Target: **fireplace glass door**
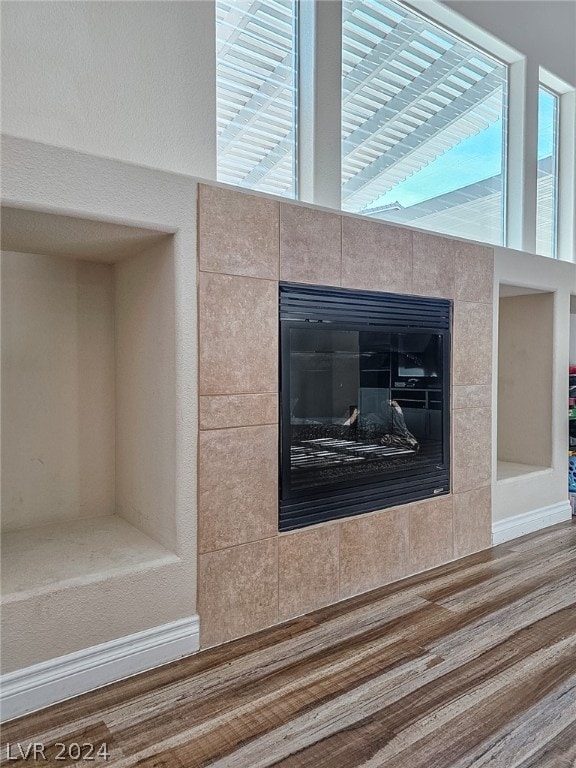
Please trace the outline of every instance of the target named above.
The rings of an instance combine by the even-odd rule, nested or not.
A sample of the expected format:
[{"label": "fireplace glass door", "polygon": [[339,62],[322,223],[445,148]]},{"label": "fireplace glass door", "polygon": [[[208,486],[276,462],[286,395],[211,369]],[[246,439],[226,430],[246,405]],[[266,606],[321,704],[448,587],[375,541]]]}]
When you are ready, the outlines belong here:
[{"label": "fireplace glass door", "polygon": [[401,329],[360,322],[342,322],[336,317],[318,319],[284,319],[281,331],[282,357],[281,481],[280,528],[287,529],[319,521],[386,507],[449,492],[448,457],[449,451],[448,408],[449,379],[448,375],[449,335],[445,330],[406,327]]}]

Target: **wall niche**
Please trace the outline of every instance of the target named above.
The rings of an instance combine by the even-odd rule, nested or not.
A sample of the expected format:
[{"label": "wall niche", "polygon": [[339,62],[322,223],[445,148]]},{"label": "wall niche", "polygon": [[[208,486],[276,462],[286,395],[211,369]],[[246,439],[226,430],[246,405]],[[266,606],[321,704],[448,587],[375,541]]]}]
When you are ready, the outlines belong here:
[{"label": "wall niche", "polygon": [[498,345],[498,404],[497,429],[498,481],[548,469],[552,466],[552,421],[553,405],[551,396],[553,375],[554,293],[501,284],[499,304]]},{"label": "wall niche", "polygon": [[2,501],[3,597],[15,597],[82,578],[106,577],[115,571],[143,567],[173,560],[176,546],[175,497],[175,385],[173,236],[160,231],[15,208],[4,208],[2,220]]}]

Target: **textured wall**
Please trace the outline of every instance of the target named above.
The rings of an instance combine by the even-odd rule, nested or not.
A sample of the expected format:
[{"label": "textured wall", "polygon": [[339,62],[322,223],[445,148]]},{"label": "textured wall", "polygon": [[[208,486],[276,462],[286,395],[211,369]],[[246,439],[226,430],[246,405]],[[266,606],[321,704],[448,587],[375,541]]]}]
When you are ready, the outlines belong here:
[{"label": "textured wall", "polygon": [[116,438],[116,490],[117,514],[171,550],[176,547],[177,535],[174,511],[176,479],[175,372],[174,254],[172,241],[115,264],[116,332],[116,381],[117,403]]},{"label": "textured wall", "polygon": [[214,3],[209,0],[198,2],[113,2],[6,2],[2,4],[2,129],[3,133],[150,166],[215,179],[216,156]]},{"label": "textured wall", "polygon": [[576,87],[576,56],[574,50],[574,30],[576,26],[576,3],[563,0],[498,0],[497,10],[492,3],[483,0],[444,0],[444,5],[448,6],[479,26],[487,30],[524,54],[535,64],[543,67]]},{"label": "textured wall", "polygon": [[552,420],[553,404],[550,394],[553,390],[553,348],[554,296],[551,292],[518,296],[502,297],[499,302],[498,365],[498,457],[500,461],[514,462],[541,467],[550,467],[552,463]]},{"label": "textured wall", "polygon": [[[354,216],[345,216],[223,188],[199,185],[199,331],[200,335],[199,532],[199,606],[202,646],[215,645],[490,546],[491,540],[491,417],[493,254],[490,248],[421,233]],[[454,298],[452,443],[453,447],[452,495],[282,534],[277,533],[278,497],[278,280]]]},{"label": "textured wall", "polygon": [[43,255],[2,253],[2,439],[4,446],[2,469],[2,530],[8,530],[98,515],[113,515],[115,507],[115,420],[113,268],[109,265]]}]

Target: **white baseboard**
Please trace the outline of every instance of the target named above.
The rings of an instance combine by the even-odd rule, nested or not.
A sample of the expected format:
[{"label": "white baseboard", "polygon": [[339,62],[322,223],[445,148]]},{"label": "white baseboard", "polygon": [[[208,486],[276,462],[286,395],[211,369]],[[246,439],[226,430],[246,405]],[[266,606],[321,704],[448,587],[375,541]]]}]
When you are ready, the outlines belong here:
[{"label": "white baseboard", "polygon": [[497,521],[492,526],[492,544],[496,545],[562,522],[568,521],[572,518],[570,503],[566,500],[549,506]]},{"label": "white baseboard", "polygon": [[199,649],[199,617],[194,615],[56,658],[5,674],[0,679],[2,692],[1,719],[7,721],[138,673],[167,663],[193,653]]}]

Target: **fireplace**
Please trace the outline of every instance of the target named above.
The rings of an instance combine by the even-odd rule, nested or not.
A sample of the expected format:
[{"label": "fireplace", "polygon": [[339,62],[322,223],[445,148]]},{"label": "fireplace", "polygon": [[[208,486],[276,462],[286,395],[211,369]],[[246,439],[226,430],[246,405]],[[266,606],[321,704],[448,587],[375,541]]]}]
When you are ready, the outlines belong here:
[{"label": "fireplace", "polygon": [[281,356],[280,481],[279,530],[290,530],[328,520],[350,516],[446,494],[450,492],[450,423],[449,419],[451,302],[448,300],[280,283],[280,342]]}]

